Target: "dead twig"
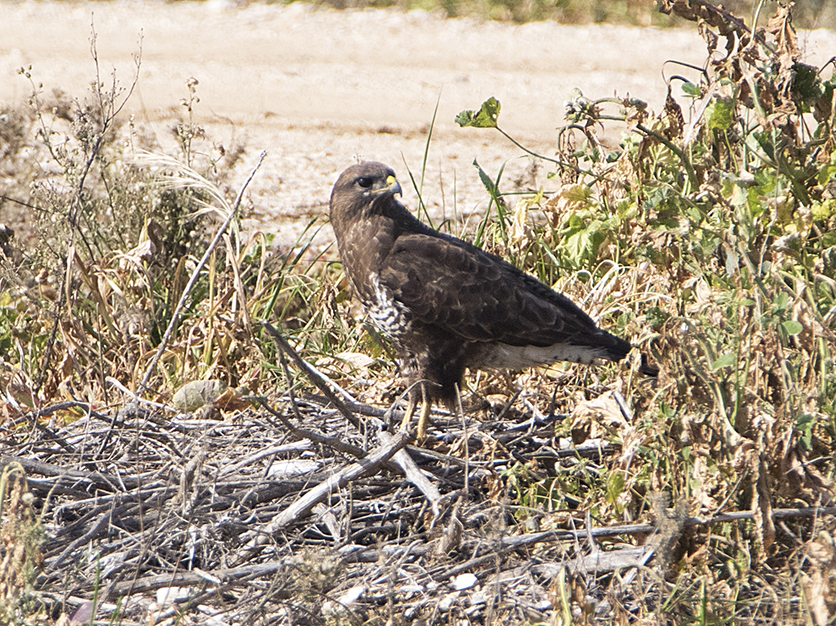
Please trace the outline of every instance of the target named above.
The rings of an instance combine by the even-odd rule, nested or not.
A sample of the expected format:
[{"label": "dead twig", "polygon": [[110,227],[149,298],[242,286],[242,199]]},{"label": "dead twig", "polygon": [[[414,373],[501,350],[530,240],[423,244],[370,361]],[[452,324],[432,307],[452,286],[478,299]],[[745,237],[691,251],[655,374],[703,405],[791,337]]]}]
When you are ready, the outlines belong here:
[{"label": "dead twig", "polygon": [[389,459],[405,446],[410,437],[407,433],[399,433],[387,443],[381,446],[366,457],[348,466],[319,485],[300,498],[261,529],[256,530],[259,534],[248,543],[244,550],[245,554],[250,553],[266,543],[269,537],[311,511],[316,504],[324,500],[333,492],[343,488],[352,481],[364,476],[377,472],[385,463]]},{"label": "dead twig", "polygon": [[110,522],[112,510],[100,515],[95,524],[83,535],[68,545],[56,559],[49,564],[48,571],[55,571],[63,562],[67,558],[79,547],[88,543],[95,539],[106,529]]},{"label": "dead twig", "polygon": [[243,582],[249,579],[270,576],[288,567],[284,562],[274,562],[276,561],[254,565],[246,565],[214,571],[210,574],[197,571],[147,576],[135,580],[116,583],[109,590],[109,597],[119,597],[132,594],[143,593],[171,586],[188,586],[204,584],[210,582],[212,578],[225,582],[237,581]]},{"label": "dead twig", "polygon": [[307,429],[300,428],[292,424],[286,416],[275,410],[268,404],[265,398],[259,397],[254,397],[254,399],[273,416],[281,422],[283,426],[289,430],[294,436],[300,439],[306,439],[318,444],[323,445],[340,452],[351,455],[356,458],[363,458],[367,455],[366,451],[359,447],[353,445],[335,437],[329,437],[312,431]]},{"label": "dead twig", "polygon": [[308,377],[355,428],[361,431],[361,426],[359,421],[341,399],[337,397],[327,379],[319,372],[315,370],[305,361],[299,355],[287,341],[282,336],[275,327],[265,321],[261,324],[274,341],[279,348],[293,360],[296,364]]},{"label": "dead twig", "polygon": [[[399,449],[393,457],[393,461],[400,467],[409,482],[419,489],[429,502],[432,508],[434,520],[440,515],[440,504],[442,495],[433,483],[429,481],[424,472],[416,465],[414,461],[405,450]],[[378,436],[382,443],[387,444],[393,442],[393,437],[386,432],[382,430],[378,432]]]},{"label": "dead twig", "polygon": [[[408,480],[422,492],[430,503],[435,518],[439,517],[441,496],[438,490],[418,467],[405,450],[398,450],[392,459]],[[273,327],[265,323],[265,327],[283,351],[281,355],[281,364],[288,379],[289,375],[284,357],[285,352],[306,372],[310,378],[329,398],[338,407],[343,402],[330,392],[330,387],[320,374],[312,369],[278,333]],[[363,459],[366,455],[365,451],[335,438],[323,436],[295,426],[284,416],[274,411],[261,401],[263,406],[274,415],[296,436],[303,437]],[[385,431],[383,422],[375,417],[368,418],[377,428],[379,440],[385,445],[391,443],[392,437]],[[301,420],[292,389],[289,389],[291,405],[297,416],[297,420]],[[346,406],[343,413],[348,418],[349,410]]]}]

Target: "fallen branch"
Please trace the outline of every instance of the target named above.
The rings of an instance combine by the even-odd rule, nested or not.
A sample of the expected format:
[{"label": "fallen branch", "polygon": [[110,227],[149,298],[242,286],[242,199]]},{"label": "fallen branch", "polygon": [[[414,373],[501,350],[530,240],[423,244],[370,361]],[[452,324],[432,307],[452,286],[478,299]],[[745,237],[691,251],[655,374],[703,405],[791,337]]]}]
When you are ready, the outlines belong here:
[{"label": "fallen branch", "polygon": [[[140,485],[140,479],[136,477],[119,477],[98,472],[92,472],[71,469],[61,466],[31,459],[7,455],[0,455],[0,468],[12,463],[19,463],[28,474],[32,473],[47,476],[57,477],[75,481],[86,481],[98,488],[102,488],[114,492],[121,492],[125,489],[131,489]],[[141,483],[146,487],[153,487],[162,484],[158,481],[151,481],[147,484]]]},{"label": "fallen branch", "polygon": [[[393,461],[400,467],[409,482],[421,491],[427,499],[432,507],[433,517],[436,518],[440,515],[440,503],[442,495],[433,483],[429,481],[424,472],[416,465],[414,461],[404,449],[399,449],[393,457]],[[393,442],[393,437],[386,432],[381,430],[378,434],[379,439],[385,444]]]},{"label": "fallen branch", "polygon": [[[311,368],[273,326],[264,321],[264,328],[284,353],[288,355],[306,374],[309,378],[326,396],[339,411],[360,431],[359,421],[341,399],[337,397],[329,383],[322,374]],[[410,482],[420,490],[431,504],[434,517],[439,517],[441,494],[404,450],[399,448],[393,459]],[[294,434],[308,438],[356,456],[357,452],[350,450],[348,445],[329,437],[327,442],[322,437],[295,427],[284,417],[274,413]],[[378,436],[384,447],[393,441],[391,435],[385,432],[383,422],[373,417],[368,419],[378,427]],[[295,405],[292,394],[291,397],[294,410],[298,410]],[[282,366],[286,365],[282,358]]]},{"label": "fallen branch", "polygon": [[296,437],[300,439],[306,439],[315,443],[326,446],[343,453],[348,454],[356,458],[365,458],[367,454],[362,448],[355,446],[340,439],[319,434],[315,432],[295,426],[283,415],[271,407],[263,397],[251,397],[256,401],[267,411],[278,420]]},{"label": "fallen branch", "polygon": [[[656,533],[658,529],[654,524],[633,524],[577,530],[561,530],[547,531],[519,536],[503,538],[500,542],[500,548],[512,550],[538,543],[546,543],[566,540],[579,541],[590,537],[601,538],[640,534],[644,535]],[[753,511],[743,511],[702,518],[698,517],[689,517],[684,522],[685,527],[708,525],[751,519],[757,514]],[[777,509],[772,512],[772,518],[809,517],[836,515],[836,507],[807,507],[791,509]],[[444,579],[466,572],[483,563],[495,561],[497,554],[490,552],[449,569],[438,575]],[[436,570],[431,573],[436,578]]]},{"label": "fallen branch", "polygon": [[237,567],[218,570],[208,573],[200,571],[181,572],[173,574],[163,574],[143,577],[135,580],[115,583],[108,589],[110,598],[148,592],[167,587],[178,586],[182,587],[214,582],[213,578],[223,583],[233,581],[243,581],[249,579],[273,575],[288,565],[282,562],[269,562],[255,565],[245,565]]},{"label": "fallen branch", "polygon": [[407,433],[399,433],[388,443],[379,447],[365,458],[348,466],[311,490],[278,515],[268,524],[250,533],[260,533],[249,541],[244,550],[245,554],[250,554],[268,541],[269,537],[310,512],[316,504],[324,500],[335,491],[342,489],[352,481],[364,476],[375,473],[394,455],[405,446],[410,437]]}]

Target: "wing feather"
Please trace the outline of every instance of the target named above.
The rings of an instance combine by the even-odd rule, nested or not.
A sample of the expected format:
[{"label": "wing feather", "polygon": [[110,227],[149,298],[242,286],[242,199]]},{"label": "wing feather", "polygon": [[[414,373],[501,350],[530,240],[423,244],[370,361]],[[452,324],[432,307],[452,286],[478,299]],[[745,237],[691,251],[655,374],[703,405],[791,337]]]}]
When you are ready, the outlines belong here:
[{"label": "wing feather", "polygon": [[381,267],[380,280],[411,312],[416,319],[471,341],[496,341],[516,346],[530,345],[545,346],[560,343],[583,345],[612,345],[613,336],[597,328],[592,320],[571,301],[499,258],[462,241],[433,232],[403,234],[396,241]]}]

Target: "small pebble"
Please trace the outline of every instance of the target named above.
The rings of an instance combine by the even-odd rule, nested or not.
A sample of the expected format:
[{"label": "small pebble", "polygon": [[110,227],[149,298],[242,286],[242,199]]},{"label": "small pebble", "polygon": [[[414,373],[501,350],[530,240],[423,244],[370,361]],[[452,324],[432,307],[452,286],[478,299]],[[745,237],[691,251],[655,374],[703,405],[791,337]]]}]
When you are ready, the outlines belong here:
[{"label": "small pebble", "polygon": [[451,582],[451,587],[456,590],[463,590],[471,588],[478,582],[478,578],[473,573],[464,573],[454,578]]},{"label": "small pebble", "polygon": [[187,600],[190,594],[190,588],[182,587],[167,587],[156,590],[156,599],[157,603],[161,608],[174,603]]}]

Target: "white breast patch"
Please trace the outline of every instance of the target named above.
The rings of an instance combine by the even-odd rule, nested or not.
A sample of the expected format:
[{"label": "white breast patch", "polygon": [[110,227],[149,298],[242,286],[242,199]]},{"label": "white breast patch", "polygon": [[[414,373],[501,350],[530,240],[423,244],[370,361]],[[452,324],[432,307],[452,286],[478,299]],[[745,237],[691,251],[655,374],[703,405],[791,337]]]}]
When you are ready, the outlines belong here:
[{"label": "white breast patch", "polygon": [[372,320],[381,332],[393,339],[409,330],[410,324],[406,307],[394,298],[391,291],[380,283],[378,274],[372,274],[371,279],[375,294],[375,301],[364,303]]}]

